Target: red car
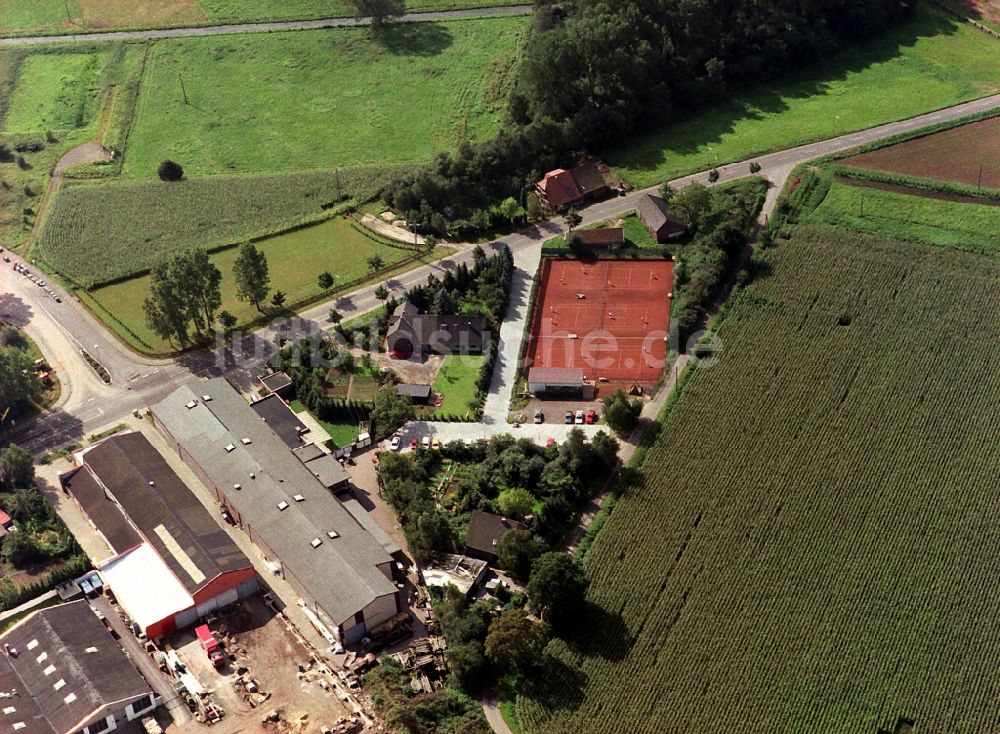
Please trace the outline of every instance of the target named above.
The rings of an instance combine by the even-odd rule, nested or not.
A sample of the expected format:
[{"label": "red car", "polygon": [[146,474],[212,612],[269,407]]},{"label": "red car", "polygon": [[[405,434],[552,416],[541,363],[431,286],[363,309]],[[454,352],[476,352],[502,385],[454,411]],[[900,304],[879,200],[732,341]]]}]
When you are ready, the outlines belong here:
[{"label": "red car", "polygon": [[418,447],[418,440],[416,437],[412,437],[414,438],[411,438],[410,446],[411,450],[415,451]]},{"label": "red car", "polygon": [[586,410],[585,419],[586,424],[594,424],[597,420],[597,416],[596,412],[592,409]]}]

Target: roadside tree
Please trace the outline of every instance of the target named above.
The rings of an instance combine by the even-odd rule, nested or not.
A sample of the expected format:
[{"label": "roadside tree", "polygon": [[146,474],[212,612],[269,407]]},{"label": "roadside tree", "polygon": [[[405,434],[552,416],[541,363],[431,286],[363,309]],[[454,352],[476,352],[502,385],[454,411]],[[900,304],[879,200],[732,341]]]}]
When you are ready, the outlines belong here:
[{"label": "roadside tree", "polygon": [[261,303],[267,296],[270,285],[268,263],[266,257],[253,243],[248,242],[241,245],[233,267],[233,273],[236,286],[236,296],[239,300],[251,302],[257,310],[261,312]]},{"label": "roadside tree", "polygon": [[0,416],[7,408],[12,408],[23,401],[39,397],[41,386],[36,375],[32,356],[26,349],[10,346],[0,347]]},{"label": "roadside tree", "polygon": [[0,490],[9,491],[28,488],[33,485],[35,477],[33,458],[29,452],[17,445],[12,445],[0,450]]}]

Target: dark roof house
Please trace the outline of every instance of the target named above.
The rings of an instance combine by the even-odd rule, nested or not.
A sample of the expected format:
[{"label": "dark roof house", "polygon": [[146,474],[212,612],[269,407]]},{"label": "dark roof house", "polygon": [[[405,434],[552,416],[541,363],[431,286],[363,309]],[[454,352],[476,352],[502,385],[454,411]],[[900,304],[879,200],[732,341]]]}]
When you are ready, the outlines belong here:
[{"label": "dark roof house", "polygon": [[94,732],[108,731],[152,711],[160,701],[84,599],[37,611],[0,636],[6,654],[0,654],[0,692],[17,692],[0,703],[0,731],[16,734],[76,734],[87,727]]},{"label": "dark roof house", "polygon": [[261,385],[271,393],[284,397],[292,391],[293,382],[290,376],[284,372],[275,372],[260,378]]},{"label": "dark roof house", "polygon": [[570,170],[556,169],[547,173],[535,186],[536,193],[543,202],[553,209],[559,209],[583,202],[599,198],[609,193],[609,188],[597,164],[592,161],[588,161]]},{"label": "dark roof house", "polygon": [[473,557],[492,562],[497,561],[497,547],[501,538],[508,532],[512,530],[524,530],[527,526],[521,522],[482,511],[476,510],[471,513],[466,539],[466,554]]},{"label": "dark roof house", "polygon": [[665,200],[657,195],[645,194],[638,199],[636,210],[639,219],[658,243],[663,243],[682,236],[688,228],[684,222],[670,213],[669,208]]},{"label": "dark roof house", "polygon": [[483,352],[489,334],[485,317],[468,315],[454,315],[416,314],[406,309],[393,317],[387,331],[387,351],[393,356],[405,360],[416,354],[421,357],[431,354],[458,355],[479,354]]}]

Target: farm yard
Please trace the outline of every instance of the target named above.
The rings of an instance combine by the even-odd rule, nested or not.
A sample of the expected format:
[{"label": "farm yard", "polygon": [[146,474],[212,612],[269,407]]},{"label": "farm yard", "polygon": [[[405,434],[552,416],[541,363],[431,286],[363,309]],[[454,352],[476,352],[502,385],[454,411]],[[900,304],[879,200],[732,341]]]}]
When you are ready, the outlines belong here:
[{"label": "farm yard", "polygon": [[[356,12],[346,0],[221,0],[146,0],[140,4],[125,0],[0,0],[0,35],[53,34],[108,30],[210,25],[232,23],[263,22],[352,16]],[[407,0],[408,12],[417,12],[518,4],[517,0]]]},{"label": "farm yard", "polygon": [[1000,251],[1000,201],[983,200],[951,201],[917,195],[917,191],[902,193],[835,181],[820,205],[806,217],[806,221],[834,225],[848,229],[884,235],[931,245],[959,248]]},{"label": "farm yard", "polygon": [[549,643],[539,684],[517,703],[521,727],[528,734],[739,730],[790,732],[892,730],[901,718],[912,719],[920,731],[990,731],[996,727],[997,681],[995,677],[995,620],[999,614],[995,480],[1000,468],[1000,451],[990,437],[1000,394],[995,366],[1000,338],[1000,275],[994,257],[899,242],[823,226],[801,225],[764,256],[763,276],[740,294],[718,335],[726,347],[717,366],[693,374],[648,453],[639,484],[622,496],[584,561],[591,579],[590,605],[578,639]]},{"label": "farm yard", "polygon": [[1000,189],[1000,116],[995,116],[842,159],[839,163],[848,166],[897,174],[944,181],[992,189]]},{"label": "farm yard", "polygon": [[529,24],[524,17],[394,26],[384,30],[375,42],[365,29],[341,29],[170,40],[155,43],[147,65],[135,120],[124,156],[123,174],[130,177],[152,177],[164,157],[180,161],[189,175],[430,161],[440,150],[454,150],[462,141],[490,139],[499,129],[520,48]]},{"label": "farm yard", "polygon": [[[318,275],[326,270],[336,277],[336,285],[341,286],[369,277],[367,259],[377,253],[386,264],[381,276],[394,272],[393,265],[407,261],[403,268],[430,262],[452,253],[451,248],[441,246],[421,254],[407,247],[396,245],[360,231],[346,218],[336,218],[315,225],[298,229],[256,242],[257,247],[268,259],[272,289],[285,291],[289,305],[323,294],[318,283]],[[84,299],[112,330],[141,351],[160,353],[171,351],[170,344],[156,336],[145,321],[142,304],[149,293],[149,275],[144,275],[99,288],[84,295]],[[222,309],[229,311],[243,324],[259,316],[252,305],[236,299],[232,268],[239,249],[232,247],[212,254],[210,259],[222,273]]]},{"label": "farm yard", "polygon": [[1000,91],[1000,41],[923,3],[913,17],[860,48],[843,52],[781,79],[732,96],[730,100],[654,132],[634,136],[631,143],[606,151],[603,159],[637,188],[653,185],[685,174],[908,117]]}]

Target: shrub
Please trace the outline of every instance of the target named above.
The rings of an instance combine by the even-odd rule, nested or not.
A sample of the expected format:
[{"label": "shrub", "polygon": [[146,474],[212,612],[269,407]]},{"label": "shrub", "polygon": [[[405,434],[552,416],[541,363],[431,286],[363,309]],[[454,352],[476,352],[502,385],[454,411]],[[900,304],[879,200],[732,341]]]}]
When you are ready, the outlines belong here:
[{"label": "shrub", "polygon": [[157,172],[160,179],[164,181],[178,181],[182,179],[184,174],[183,169],[180,164],[168,159],[163,161],[158,168]]}]

